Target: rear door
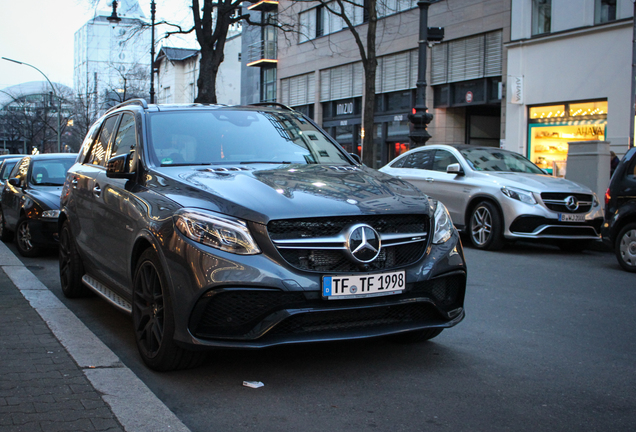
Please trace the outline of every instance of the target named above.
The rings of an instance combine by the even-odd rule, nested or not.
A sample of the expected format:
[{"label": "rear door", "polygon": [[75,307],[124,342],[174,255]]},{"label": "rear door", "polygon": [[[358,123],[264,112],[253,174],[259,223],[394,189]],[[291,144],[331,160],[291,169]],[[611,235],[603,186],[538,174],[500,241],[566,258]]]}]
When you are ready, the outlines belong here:
[{"label": "rear door", "polygon": [[10,178],[18,178],[20,182],[19,186],[13,186],[7,182],[6,186],[2,192],[2,209],[6,228],[12,231],[15,230],[20,215],[20,211],[23,201],[26,200],[24,190],[27,185],[27,179],[31,158],[29,157],[25,157],[17,163],[11,173]]}]

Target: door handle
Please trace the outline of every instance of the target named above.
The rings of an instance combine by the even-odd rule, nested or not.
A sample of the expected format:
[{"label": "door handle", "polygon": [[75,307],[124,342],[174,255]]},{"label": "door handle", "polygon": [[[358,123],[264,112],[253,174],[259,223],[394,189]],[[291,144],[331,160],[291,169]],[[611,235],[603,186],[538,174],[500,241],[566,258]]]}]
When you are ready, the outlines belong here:
[{"label": "door handle", "polygon": [[101,189],[99,185],[97,184],[96,184],[93,189],[93,193],[95,197],[99,198],[101,195]]},{"label": "door handle", "polygon": [[424,180],[430,183],[434,182],[434,179],[430,177],[426,178]]},{"label": "door handle", "polygon": [[71,181],[72,188],[75,189],[77,188],[78,184],[78,179],[77,177],[73,177]]}]

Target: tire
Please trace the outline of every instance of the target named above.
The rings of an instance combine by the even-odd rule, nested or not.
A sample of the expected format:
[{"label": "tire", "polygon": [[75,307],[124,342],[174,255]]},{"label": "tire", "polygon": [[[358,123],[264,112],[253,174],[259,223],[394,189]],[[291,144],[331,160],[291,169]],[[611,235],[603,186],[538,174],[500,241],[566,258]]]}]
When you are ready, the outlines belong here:
[{"label": "tire", "polygon": [[562,251],[571,252],[581,252],[588,248],[591,242],[588,240],[564,240],[557,243],[557,245]]},{"label": "tire", "polygon": [[15,241],[18,251],[22,256],[27,257],[34,257],[40,255],[40,249],[34,245],[32,239],[32,234],[29,225],[29,220],[26,216],[22,216],[19,220],[16,227],[15,237]]},{"label": "tire", "polygon": [[12,232],[6,228],[5,222],[2,211],[0,211],[0,240],[4,242],[9,242],[13,240],[13,232]]},{"label": "tire", "polygon": [[502,218],[499,211],[494,204],[488,201],[482,201],[477,204],[472,211],[470,217],[468,235],[473,246],[478,249],[485,250],[498,250],[504,247],[503,228]]},{"label": "tire", "polygon": [[83,297],[89,294],[89,290],[82,282],[82,278],[84,274],[83,264],[76,247],[74,239],[70,230],[70,225],[68,221],[65,221],[62,226],[59,237],[59,260],[60,282],[63,293],[67,298],[76,298]]},{"label": "tire", "polygon": [[615,253],[619,263],[623,269],[629,272],[636,272],[636,223],[630,223],[621,230],[615,241]]},{"label": "tire", "polygon": [[195,367],[201,364],[205,358],[205,353],[197,351],[189,351],[177,345],[174,340],[175,325],[172,304],[164,271],[156,254],[153,249],[147,249],[140,257],[135,273],[133,289],[133,300],[132,311],[133,323],[138,350],[145,364],[151,369],[158,371],[168,371]]},{"label": "tire", "polygon": [[389,338],[392,342],[405,344],[410,343],[416,343],[426,341],[434,338],[442,333],[443,329],[437,328],[430,329],[426,329],[408,332],[389,336]]}]

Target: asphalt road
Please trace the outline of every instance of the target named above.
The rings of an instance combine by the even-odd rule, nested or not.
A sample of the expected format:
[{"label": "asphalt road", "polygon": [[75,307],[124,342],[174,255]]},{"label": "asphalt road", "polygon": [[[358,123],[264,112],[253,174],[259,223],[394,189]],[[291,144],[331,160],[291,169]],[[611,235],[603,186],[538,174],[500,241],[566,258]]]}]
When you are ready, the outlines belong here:
[{"label": "asphalt road", "polygon": [[[70,301],[63,298],[59,285],[56,254],[34,259],[21,259],[95,334],[107,344],[192,431],[489,431],[633,431],[636,423],[636,275],[623,272],[610,252],[566,253],[549,246],[517,244],[500,252],[483,252],[466,247],[469,274],[465,321],[429,342],[403,346],[383,340],[294,346],[256,351],[215,351],[206,365],[193,370],[159,374],[146,369],[137,355],[130,319],[95,297]],[[256,390],[241,386],[244,380],[262,381],[265,386]]]}]

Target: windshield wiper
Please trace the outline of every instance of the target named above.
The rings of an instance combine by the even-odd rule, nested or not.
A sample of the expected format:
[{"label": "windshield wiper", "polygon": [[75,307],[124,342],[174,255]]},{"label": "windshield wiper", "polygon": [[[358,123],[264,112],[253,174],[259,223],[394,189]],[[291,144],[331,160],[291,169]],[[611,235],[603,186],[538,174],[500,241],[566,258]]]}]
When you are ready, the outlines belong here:
[{"label": "windshield wiper", "polygon": [[244,162],[240,162],[240,164],[292,164],[292,162],[288,161],[242,161]]},{"label": "windshield wiper", "polygon": [[163,164],[159,165],[162,167],[179,166],[200,166],[211,165],[211,163],[173,163],[169,164]]}]

